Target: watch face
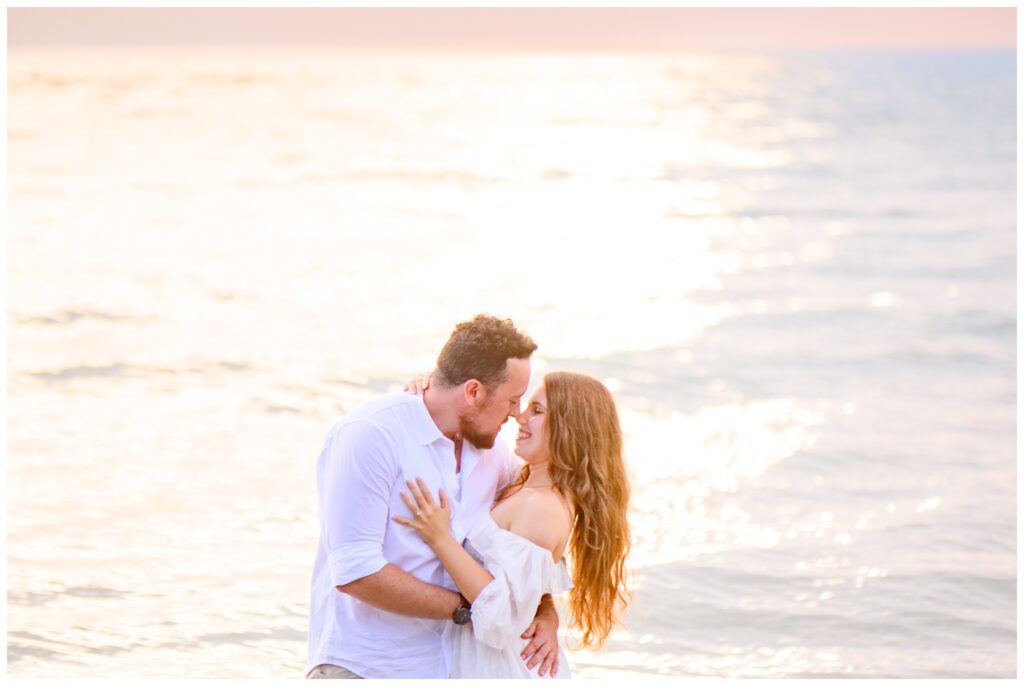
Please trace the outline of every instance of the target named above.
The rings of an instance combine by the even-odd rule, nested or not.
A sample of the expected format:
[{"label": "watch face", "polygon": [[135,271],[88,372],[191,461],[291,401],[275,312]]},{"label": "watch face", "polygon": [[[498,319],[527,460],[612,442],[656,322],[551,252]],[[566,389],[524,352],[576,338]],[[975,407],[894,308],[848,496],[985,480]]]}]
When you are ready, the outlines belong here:
[{"label": "watch face", "polygon": [[458,625],[465,625],[470,621],[471,613],[469,608],[463,607],[458,607],[453,614],[453,622]]}]

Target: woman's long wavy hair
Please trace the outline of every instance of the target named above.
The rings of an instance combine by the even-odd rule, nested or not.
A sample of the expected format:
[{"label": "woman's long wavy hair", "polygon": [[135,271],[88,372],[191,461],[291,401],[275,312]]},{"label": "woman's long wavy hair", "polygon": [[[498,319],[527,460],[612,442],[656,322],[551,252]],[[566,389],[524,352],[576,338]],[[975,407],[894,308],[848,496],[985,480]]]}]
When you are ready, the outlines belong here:
[{"label": "woman's long wavy hair", "polygon": [[[573,619],[569,626],[580,633],[579,647],[601,647],[630,599],[625,577],[625,562],[630,546],[627,512],[630,489],[623,457],[623,441],[613,396],[601,382],[587,375],[565,372],[553,372],[545,375],[543,381],[547,398],[546,434],[550,461],[548,468],[554,487],[560,494],[571,498],[576,508],[567,553],[572,569],[573,587],[568,596]],[[496,500],[501,501],[519,490],[530,474],[526,464],[520,474],[498,494]]]}]

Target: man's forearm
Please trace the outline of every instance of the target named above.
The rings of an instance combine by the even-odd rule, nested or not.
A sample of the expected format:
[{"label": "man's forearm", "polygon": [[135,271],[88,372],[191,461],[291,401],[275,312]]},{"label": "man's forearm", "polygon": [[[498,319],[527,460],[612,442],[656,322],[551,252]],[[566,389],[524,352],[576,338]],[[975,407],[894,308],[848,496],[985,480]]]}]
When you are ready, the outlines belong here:
[{"label": "man's forearm", "polygon": [[495,578],[467,552],[455,539],[449,537],[434,548],[436,554],[452,580],[465,598],[471,603],[475,601],[480,592]]},{"label": "man's forearm", "polygon": [[338,591],[348,594],[379,609],[408,616],[438,619],[449,619],[459,606],[461,601],[458,593],[421,581],[390,563],[377,572],[351,582],[343,586],[336,587]]},{"label": "man's forearm", "polygon": [[548,614],[552,615],[556,628],[558,624],[558,618],[557,611],[554,606],[552,595],[546,592],[541,598],[535,616],[539,617],[543,614]]}]

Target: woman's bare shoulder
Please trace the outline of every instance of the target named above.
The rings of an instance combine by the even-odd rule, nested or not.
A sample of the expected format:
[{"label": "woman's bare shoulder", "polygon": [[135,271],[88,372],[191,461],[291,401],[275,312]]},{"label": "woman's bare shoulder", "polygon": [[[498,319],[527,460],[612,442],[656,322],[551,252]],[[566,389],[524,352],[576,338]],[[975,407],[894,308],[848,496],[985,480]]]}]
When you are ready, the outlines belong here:
[{"label": "woman's bare shoulder", "polygon": [[553,491],[545,489],[532,492],[522,499],[510,520],[509,531],[526,539],[539,546],[552,552],[554,560],[560,559],[570,532],[570,525],[561,496]]}]

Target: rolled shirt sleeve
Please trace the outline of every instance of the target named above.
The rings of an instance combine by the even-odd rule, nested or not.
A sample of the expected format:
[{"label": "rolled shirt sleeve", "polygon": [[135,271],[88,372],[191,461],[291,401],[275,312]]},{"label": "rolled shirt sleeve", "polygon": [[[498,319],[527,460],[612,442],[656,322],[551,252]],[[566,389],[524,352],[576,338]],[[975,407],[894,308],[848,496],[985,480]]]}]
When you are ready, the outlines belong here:
[{"label": "rolled shirt sleeve", "polygon": [[326,550],[328,567],[332,585],[341,586],[379,571],[387,562],[383,553],[383,542],[388,522],[390,492],[400,473],[395,441],[384,429],[365,421],[353,421],[335,427],[324,446],[318,478],[318,493],[321,517],[321,534]]}]

